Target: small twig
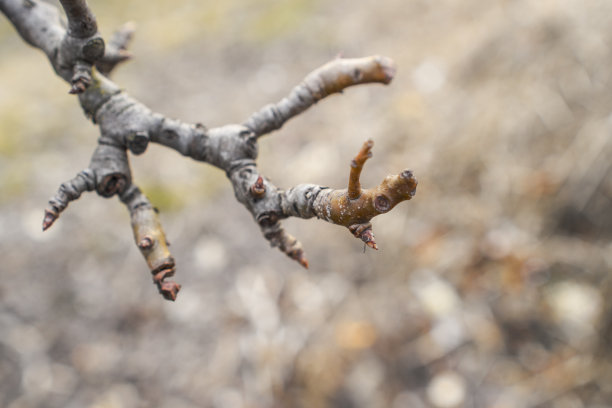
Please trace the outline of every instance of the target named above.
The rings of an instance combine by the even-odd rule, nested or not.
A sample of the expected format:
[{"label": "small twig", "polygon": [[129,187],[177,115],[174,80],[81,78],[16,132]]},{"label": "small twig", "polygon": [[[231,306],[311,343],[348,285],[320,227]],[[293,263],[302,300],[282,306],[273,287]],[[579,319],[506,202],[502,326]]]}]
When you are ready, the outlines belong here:
[{"label": "small twig", "polygon": [[43,231],[48,230],[59,216],[61,212],[65,210],[69,203],[79,198],[84,191],[92,191],[95,187],[95,173],[90,169],[86,169],[81,172],[74,178],[64,183],[62,183],[56,195],[49,200],[49,206],[45,211],[43,222]]},{"label": "small twig", "polygon": [[370,247],[377,248],[370,221],[375,216],[389,211],[400,202],[411,199],[418,184],[410,171],[387,177],[376,187],[367,190],[361,187],[360,178],[365,162],[371,157],[372,141],[367,141],[351,163],[348,188],[339,190],[312,184],[302,184],[285,191],[278,188],[257,171],[258,138],[281,127],[286,121],[303,112],[321,99],[355,85],[370,83],[389,84],[396,70],[391,59],[379,56],[351,59],[338,58],[312,72],[282,100],[257,111],[243,124],[234,124],[208,129],[199,124],[189,124],[155,113],[123,91],[103,74],[109,74],[118,62],[128,59],[126,48],[133,31],[132,26],[123,26],[106,46],[97,29],[95,18],[84,0],[60,0],[68,18],[68,31],[62,26],[57,8],[39,0],[0,0],[0,10],[6,15],[25,41],[45,52],[57,74],[71,84],[85,113],[100,128],[100,139],[87,170],[61,186],[45,213],[43,229],[49,228],[71,201],[77,199],[83,191],[95,190],[103,198],[118,195],[129,210],[136,243],[147,263],[159,290],[166,299],[174,300],[181,286],[166,279],[175,273],[175,262],[171,254],[157,213],[149,201],[132,182],[127,151],[137,154],[144,153],[149,143],[159,143],[195,160],[208,163],[224,171],[231,183],[237,199],[250,212],[268,242],[305,267],[309,266],[299,240],[284,231],[281,220],[290,217],[310,218],[316,217],[344,227]]},{"label": "small twig", "polygon": [[165,299],[174,301],[176,298],[181,286],[175,282],[165,280],[175,274],[175,262],[168,248],[166,237],[160,222],[158,214],[147,198],[136,186],[132,185],[120,196],[121,201],[127,206],[130,213],[135,242],[146,261],[153,276],[153,281],[157,286],[159,291]]},{"label": "small twig", "polygon": [[97,24],[94,16],[87,5],[86,0],[59,0],[65,12],[68,20],[68,34],[74,37],[81,38],[85,38],[93,36],[97,31]]},{"label": "small twig", "polygon": [[360,151],[351,163],[351,168],[349,178],[348,191],[348,195],[349,199],[357,199],[361,194],[360,176],[363,166],[368,159],[372,157],[371,150],[373,146],[373,140],[367,140]]},{"label": "small twig", "polygon": [[320,100],[334,93],[342,92],[345,88],[355,85],[370,83],[377,83],[388,84],[393,79],[395,72],[394,62],[390,59],[379,55],[365,58],[349,59],[338,58],[311,72],[300,85],[296,86],[287,97],[275,104],[268,105],[255,113],[245,122],[245,126],[252,130],[258,138],[274,130],[281,128],[286,121],[306,110]]}]

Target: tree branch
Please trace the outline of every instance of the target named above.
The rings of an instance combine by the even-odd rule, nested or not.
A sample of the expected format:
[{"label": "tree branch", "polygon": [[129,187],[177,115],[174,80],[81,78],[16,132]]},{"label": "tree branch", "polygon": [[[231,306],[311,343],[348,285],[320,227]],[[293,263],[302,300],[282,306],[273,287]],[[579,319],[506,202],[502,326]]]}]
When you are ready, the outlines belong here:
[{"label": "tree branch", "polygon": [[59,0],[66,14],[68,21],[68,35],[79,38],[85,38],[90,37],[97,33],[97,23],[85,0]]},{"label": "tree branch", "polygon": [[301,113],[322,99],[334,93],[342,92],[346,88],[350,86],[369,83],[378,83],[387,84],[391,82],[395,73],[395,67],[393,61],[387,57],[374,56],[365,58],[351,59],[343,59],[339,58],[332,61],[312,72],[304,79],[302,83],[295,87],[287,97],[275,104],[268,105],[252,115],[244,124],[258,137],[281,128],[286,121]]},{"label": "tree branch", "polygon": [[158,216],[158,212],[136,186],[132,185],[120,196],[121,201],[126,205],[130,213],[135,242],[145,259],[153,276],[153,281],[157,286],[159,291],[165,299],[174,301],[181,287],[180,285],[172,281],[165,280],[175,274],[175,261],[168,249],[168,244]]},{"label": "tree branch", "polygon": [[371,157],[372,141],[367,141],[352,162],[347,189],[338,190],[311,184],[302,184],[285,191],[276,187],[257,170],[258,138],[281,127],[285,122],[327,96],[339,92],[350,86],[369,83],[389,84],[394,74],[394,64],[389,58],[378,56],[353,59],[337,59],[313,71],[280,102],[265,107],[255,113],[243,124],[235,124],[209,129],[200,124],[189,124],[155,113],[123,91],[107,77],[116,65],[129,57],[125,49],[132,35],[133,28],[130,24],[120,29],[106,47],[97,30],[95,19],[84,0],[60,1],[68,17],[68,31],[61,26],[56,8],[38,0],[0,0],[0,9],[9,19],[26,42],[44,51],[57,74],[71,84],[71,93],[76,93],[86,116],[99,126],[100,137],[88,168],[69,181],[61,185],[56,195],[50,199],[43,221],[43,229],[48,229],[70,202],[79,198],[82,192],[95,190],[102,197],[118,196],[129,210],[136,243],[147,263],[160,292],[166,299],[174,300],[181,286],[166,279],[175,273],[175,262],[168,249],[167,242],[156,211],[132,180],[127,151],[137,154],[144,154],[149,143],[159,143],[195,160],[208,163],[223,170],[232,184],[236,198],[251,214],[269,243],[305,267],[309,267],[302,245],[282,228],[281,220],[290,217],[310,218],[315,217],[345,227],[372,248],[377,248],[370,221],[374,216],[388,212],[401,201],[412,199],[418,183],[409,170],[387,177],[375,188],[362,189],[359,179],[365,162]]}]

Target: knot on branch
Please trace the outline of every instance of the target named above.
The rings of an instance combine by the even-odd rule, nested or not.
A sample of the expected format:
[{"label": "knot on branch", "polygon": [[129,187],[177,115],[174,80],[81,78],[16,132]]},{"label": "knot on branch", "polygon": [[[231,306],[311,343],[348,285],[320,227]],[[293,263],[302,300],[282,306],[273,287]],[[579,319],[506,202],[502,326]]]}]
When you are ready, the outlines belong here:
[{"label": "knot on branch", "polygon": [[251,185],[250,191],[251,195],[255,200],[260,199],[265,195],[266,189],[263,178],[262,176],[259,176],[254,184]]},{"label": "knot on branch", "polygon": [[92,79],[91,64],[81,61],[77,61],[74,66],[73,71],[73,75],[70,80],[71,85],[70,94],[81,94],[92,84]]},{"label": "knot on branch", "polygon": [[81,50],[82,58],[86,61],[93,63],[100,59],[104,56],[105,50],[105,45],[104,40],[100,37],[94,37],[87,40],[83,46]]},{"label": "knot on branch", "polygon": [[116,194],[122,194],[131,183],[131,175],[126,150],[117,146],[104,144],[99,144],[92,157],[90,164],[90,168],[95,172],[96,182],[96,190],[99,195],[103,197],[110,197]]},{"label": "knot on branch", "polygon": [[70,94],[81,94],[92,84],[92,66],[105,55],[105,45],[104,41],[100,35],[96,33],[89,37],[76,37],[67,32],[60,44],[57,63],[58,72],[64,79],[70,82],[71,85]]},{"label": "knot on branch", "polygon": [[144,153],[147,148],[150,139],[148,133],[143,131],[138,132],[130,133],[126,138],[127,147],[129,148],[131,152],[137,155]]},{"label": "knot on branch", "polygon": [[206,161],[224,170],[228,173],[234,172],[237,167],[242,166],[242,163],[251,162],[257,158],[258,152],[257,140],[252,130],[247,127],[242,125],[233,124],[210,129],[207,134],[208,138],[207,148],[204,152],[204,157],[193,157],[197,159]]}]

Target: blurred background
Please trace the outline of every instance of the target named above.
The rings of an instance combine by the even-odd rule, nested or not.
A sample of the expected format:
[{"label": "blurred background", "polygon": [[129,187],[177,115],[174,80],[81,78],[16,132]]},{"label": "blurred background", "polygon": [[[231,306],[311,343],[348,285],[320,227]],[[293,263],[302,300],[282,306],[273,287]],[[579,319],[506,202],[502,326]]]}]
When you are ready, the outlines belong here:
[{"label": "blurred background", "polygon": [[606,0],[442,0],[434,2],[423,0],[228,0],[223,2],[90,0],[105,39],[122,23],[133,20],[138,28],[130,49],[136,58],[116,70],[114,81],[157,112],[210,127],[243,121],[255,110],[286,95],[307,73],[339,55],[350,57],[384,54],[397,61],[397,76],[390,85],[361,86],[328,98],[260,142],[259,168],[280,188],[310,182],[340,188],[347,184],[350,161],[367,138],[375,140],[374,155],[363,170],[362,183],[369,187],[407,167],[420,179],[415,199],[372,221],[380,251],[368,250],[345,229],[319,221],[287,220],[284,227],[303,242],[311,267],[307,271],[265,242],[249,213],[238,204],[223,173],[156,145],[131,161],[135,180],[158,208],[178,266],[176,280],[184,285],[175,304],[161,299],[133,241],[128,214],[116,198],[105,200],[90,192],[71,204],[51,230],[41,233],[43,209],[60,184],[87,166],[99,135],[42,54],[24,43],[3,15],[0,20],[0,407],[142,407],[213,408],[340,407],[397,408],[510,407],[612,408],[612,2]]}]

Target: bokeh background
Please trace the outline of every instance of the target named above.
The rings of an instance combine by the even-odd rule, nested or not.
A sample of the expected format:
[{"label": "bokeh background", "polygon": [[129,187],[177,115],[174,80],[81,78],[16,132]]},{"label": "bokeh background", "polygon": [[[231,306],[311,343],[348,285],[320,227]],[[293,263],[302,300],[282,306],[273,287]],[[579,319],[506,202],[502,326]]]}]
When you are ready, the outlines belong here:
[{"label": "bokeh background", "polygon": [[416,197],[373,222],[380,251],[367,250],[344,229],[320,221],[288,220],[285,228],[303,242],[311,265],[308,272],[267,244],[249,215],[236,201],[223,173],[155,145],[132,162],[135,179],[158,208],[179,267],[176,280],[184,285],[175,304],[159,297],[133,240],[127,211],[116,198],[107,200],[90,193],[73,203],[49,232],[41,233],[42,210],[59,185],[87,166],[98,134],[41,53],[24,44],[3,15],[0,20],[0,407],[151,407],[194,408],[343,407],[394,408],[513,407],[612,408],[612,3],[608,0],[376,0],[228,0],[223,2],[90,0],[105,38],[127,20],[138,26],[131,50],[136,58],[118,69],[113,80],[155,111],[210,127],[243,121],[251,112],[286,95],[308,72],[340,54],[349,57],[383,54],[397,61],[398,73],[392,84],[357,87],[328,98],[260,142],[259,166],[281,188],[307,182],[338,187],[346,186],[350,160],[368,137],[375,141],[374,156],[363,171],[363,185],[376,185],[385,175],[412,168],[420,182]]}]

